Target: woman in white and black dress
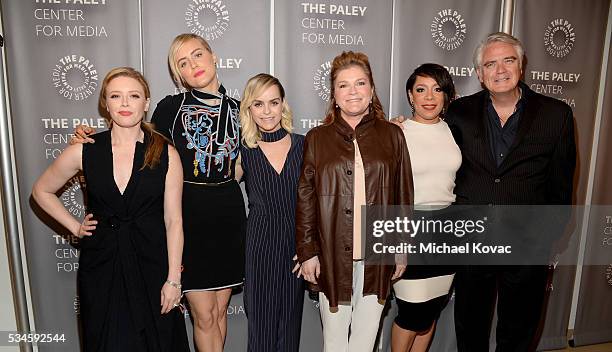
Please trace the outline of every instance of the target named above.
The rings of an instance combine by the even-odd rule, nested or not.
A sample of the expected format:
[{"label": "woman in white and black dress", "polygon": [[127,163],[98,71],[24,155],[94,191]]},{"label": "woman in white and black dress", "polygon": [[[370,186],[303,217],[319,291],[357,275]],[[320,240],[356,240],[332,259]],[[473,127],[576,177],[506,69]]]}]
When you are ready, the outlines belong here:
[{"label": "woman in white and black dress", "polygon": [[[407,80],[406,89],[413,112],[412,118],[406,119],[402,124],[411,160],[414,186],[414,218],[434,219],[443,217],[444,209],[454,202],[455,175],[461,164],[461,154],[448,126],[441,118],[449,103],[455,96],[455,89],[451,77],[445,68],[437,64],[427,63],[418,67]],[[451,267],[437,265],[409,265],[414,261],[409,259],[409,263],[402,279],[393,284],[398,307],[398,314],[393,325],[392,334],[392,352],[417,351],[427,351],[435,327],[435,323],[447,302],[454,275]],[[436,234],[428,234],[430,239]]]}]

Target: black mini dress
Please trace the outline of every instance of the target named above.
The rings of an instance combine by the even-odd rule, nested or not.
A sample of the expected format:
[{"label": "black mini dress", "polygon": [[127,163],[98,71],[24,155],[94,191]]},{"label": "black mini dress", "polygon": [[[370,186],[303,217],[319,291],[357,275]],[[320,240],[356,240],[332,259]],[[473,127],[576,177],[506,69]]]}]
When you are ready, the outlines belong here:
[{"label": "black mini dress", "polygon": [[194,90],[164,98],[155,109],[152,119],[156,129],[172,141],[180,156],[183,168],[184,185],[183,190],[183,217],[184,239],[182,284],[184,292],[203,290],[216,290],[241,285],[244,279],[246,217],[243,196],[238,184],[234,179],[236,162],[240,148],[239,102],[225,95],[225,89],[221,85],[218,96]]}]

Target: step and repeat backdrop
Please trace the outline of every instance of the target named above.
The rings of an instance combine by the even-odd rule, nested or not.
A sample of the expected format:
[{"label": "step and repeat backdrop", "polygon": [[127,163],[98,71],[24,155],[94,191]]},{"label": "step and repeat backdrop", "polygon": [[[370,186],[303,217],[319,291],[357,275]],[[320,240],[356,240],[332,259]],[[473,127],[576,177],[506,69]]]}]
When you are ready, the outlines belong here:
[{"label": "step and repeat backdrop", "polygon": [[[105,73],[114,66],[131,66],[143,70],[152,88],[152,103],[178,91],[171,80],[166,58],[171,40],[179,33],[193,32],[207,39],[218,57],[218,74],[231,96],[240,99],[246,79],[260,72],[273,72],[284,85],[293,110],[295,131],[304,134],[322,121],[329,97],[329,74],[333,58],[343,50],[363,51],[370,59],[378,93],[388,116],[410,115],[404,86],[408,76],[420,63],[435,62],[444,65],[452,75],[460,96],[481,90],[472,61],[473,48],[488,34],[500,28],[502,0],[434,0],[423,2],[408,0],[335,0],[329,1],[261,0],[26,0],[1,2],[6,45],[8,80],[19,192],[36,331],[64,333],[67,341],[61,345],[43,345],[39,351],[75,351],[79,349],[79,300],[75,285],[79,254],[77,241],[46,217],[29,198],[33,182],[66,146],[76,125],[85,124],[100,130],[107,128],[96,107],[100,86]],[[563,100],[572,107],[576,120],[579,164],[576,173],[575,203],[584,205],[594,137],[599,81],[605,78],[608,83],[597,156],[593,197],[595,204],[612,204],[612,189],[606,177],[612,161],[606,137],[612,123],[612,67],[603,78],[601,70],[610,0],[538,0],[515,0],[514,33],[526,47],[525,82],[535,91]],[[574,332],[577,345],[612,340],[612,275],[612,265],[584,267]],[[539,349],[565,348],[576,266],[557,266],[549,287],[551,295]],[[241,291],[235,293],[228,309],[229,324],[226,351],[246,351],[247,326]],[[318,303],[305,294],[301,344],[302,351],[318,351],[322,345]],[[442,314],[431,351],[455,351],[452,298]],[[58,195],[66,208],[76,217],[84,217],[83,177],[77,174]],[[612,236],[612,210],[591,214],[588,230]],[[376,350],[388,351],[390,331],[396,308],[391,299]],[[567,263],[578,257],[575,253],[565,253]],[[579,222],[574,229],[574,237],[581,233]],[[191,325],[188,312],[184,318]]]}]

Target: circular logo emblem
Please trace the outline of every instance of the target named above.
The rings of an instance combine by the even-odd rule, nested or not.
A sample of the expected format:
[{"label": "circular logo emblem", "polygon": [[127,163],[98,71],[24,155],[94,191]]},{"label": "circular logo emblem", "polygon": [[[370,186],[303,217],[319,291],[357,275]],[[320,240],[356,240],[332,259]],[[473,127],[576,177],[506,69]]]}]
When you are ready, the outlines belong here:
[{"label": "circular logo emblem", "polygon": [[313,85],[314,89],[317,94],[322,100],[326,102],[329,100],[331,92],[330,89],[330,81],[331,61],[326,61],[318,66],[314,73],[313,80]]},{"label": "circular logo emblem", "polygon": [[65,56],[59,59],[52,70],[52,83],[60,95],[69,100],[81,101],[86,99],[94,93],[98,85],[98,74],[96,69],[91,60],[83,56],[74,54]]},{"label": "circular logo emblem", "polygon": [[192,0],[185,12],[185,23],[192,33],[196,34],[204,38],[208,41],[212,41],[221,37],[229,27],[230,23],[230,18],[228,10],[225,4],[220,0]]},{"label": "circular logo emblem", "polygon": [[612,286],[612,264],[609,264],[605,271],[606,281],[608,284],[608,285]]},{"label": "circular logo emblem", "polygon": [[312,306],[315,310],[319,310],[320,308],[320,302],[317,300],[310,298],[310,299]]},{"label": "circular logo emblem", "polygon": [[555,19],[550,22],[544,33],[544,43],[547,53],[553,57],[562,58],[570,53],[574,45],[576,37],[575,36],[574,28],[571,23],[564,19],[560,18],[559,19]]},{"label": "circular logo emblem", "polygon": [[68,181],[64,187],[60,198],[64,206],[68,211],[71,214],[76,217],[81,218],[83,217],[85,212],[85,208],[83,200],[83,195],[81,191],[81,182],[85,181],[80,179],[83,177],[77,176]]},{"label": "circular logo emblem", "polygon": [[432,39],[435,45],[445,50],[450,51],[457,49],[462,44],[466,37],[467,33],[467,28],[464,17],[454,9],[445,9],[440,11],[435,15],[430,27]]},{"label": "circular logo emblem", "polygon": [[75,296],[74,300],[73,301],[73,308],[76,314],[76,315],[80,315],[80,303],[79,296]]}]

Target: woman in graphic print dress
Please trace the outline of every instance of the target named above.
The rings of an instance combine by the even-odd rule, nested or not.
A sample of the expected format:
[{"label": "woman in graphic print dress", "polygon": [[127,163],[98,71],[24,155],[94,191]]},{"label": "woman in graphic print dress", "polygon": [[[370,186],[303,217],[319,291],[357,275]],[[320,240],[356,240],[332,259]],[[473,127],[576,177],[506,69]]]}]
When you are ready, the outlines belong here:
[{"label": "woman in graphic print dress", "polygon": [[245,212],[242,194],[235,178],[235,166],[238,158],[240,141],[239,128],[239,102],[227,96],[225,89],[218,80],[215,66],[217,58],[205,39],[193,34],[181,34],[174,39],[169,51],[168,61],[176,83],[188,90],[183,93],[166,97],[157,106],[152,118],[157,130],[171,140],[180,154],[184,171],[183,216],[185,239],[182,282],[193,315],[195,341],[200,351],[222,351],[227,325],[226,313],[232,288],[242,284],[244,275],[244,258]]}]

